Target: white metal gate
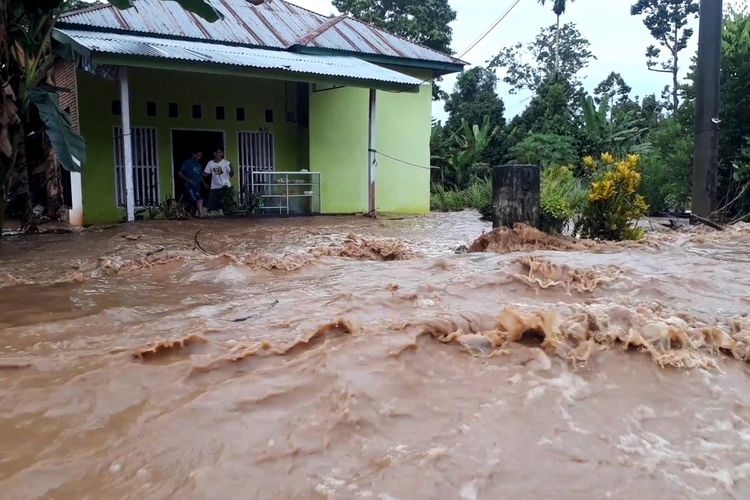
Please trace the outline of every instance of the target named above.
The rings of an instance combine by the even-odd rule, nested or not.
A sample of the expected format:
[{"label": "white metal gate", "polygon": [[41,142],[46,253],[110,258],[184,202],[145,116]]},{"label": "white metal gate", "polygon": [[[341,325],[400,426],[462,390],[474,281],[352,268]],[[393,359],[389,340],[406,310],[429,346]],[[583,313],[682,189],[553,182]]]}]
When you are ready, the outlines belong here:
[{"label": "white metal gate", "polygon": [[[239,166],[241,189],[241,194],[243,202],[247,202],[253,185],[253,178],[252,173],[263,171],[271,172],[275,170],[275,157],[274,138],[272,133],[267,131],[257,131],[253,132],[238,132],[239,156]],[[270,182],[270,176],[261,176],[264,184]],[[254,180],[258,181],[258,175]]]},{"label": "white metal gate", "polygon": [[[160,200],[159,189],[157,134],[156,128],[138,127],[131,127],[131,141],[133,161],[133,173],[134,203],[136,207],[157,206]],[[113,136],[115,155],[116,194],[118,207],[126,207],[126,195],[125,172],[122,131],[121,127],[115,127]]]}]

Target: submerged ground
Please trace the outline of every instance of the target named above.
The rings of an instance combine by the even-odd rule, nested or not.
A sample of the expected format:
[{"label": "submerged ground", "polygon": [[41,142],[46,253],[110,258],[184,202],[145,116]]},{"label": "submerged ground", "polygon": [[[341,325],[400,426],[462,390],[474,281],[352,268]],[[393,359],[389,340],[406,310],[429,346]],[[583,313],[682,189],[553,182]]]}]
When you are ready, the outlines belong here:
[{"label": "submerged ground", "polygon": [[532,233],[505,233],[480,240],[477,247],[504,252],[455,253],[490,228],[471,212],[402,219],[326,218],[258,221],[238,220],[142,223],[76,234],[30,237],[0,242],[0,498],[166,497],[189,498],[550,498],[750,498],[750,341],[750,229],[742,227],[723,233],[701,231],[652,233],[643,244],[595,245],[540,239]]}]

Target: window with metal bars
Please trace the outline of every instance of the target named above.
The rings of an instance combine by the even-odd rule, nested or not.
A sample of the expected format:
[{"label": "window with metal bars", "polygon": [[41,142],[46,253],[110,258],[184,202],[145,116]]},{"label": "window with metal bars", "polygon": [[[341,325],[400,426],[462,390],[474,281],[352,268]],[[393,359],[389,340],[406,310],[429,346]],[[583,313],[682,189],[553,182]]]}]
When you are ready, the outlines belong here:
[{"label": "window with metal bars", "polygon": [[[157,128],[139,127],[131,127],[131,142],[133,165],[133,177],[134,203],[135,207],[157,206],[160,200],[159,185],[159,171],[157,132]],[[114,127],[113,136],[115,156],[116,200],[118,207],[126,208],[126,195],[124,145],[121,127]]]},{"label": "window with metal bars", "polygon": [[252,132],[238,132],[239,156],[239,174],[241,186],[241,193],[243,200],[249,195],[252,182],[252,172],[265,171],[275,171],[275,158],[274,137],[272,133],[267,131],[256,131]]}]

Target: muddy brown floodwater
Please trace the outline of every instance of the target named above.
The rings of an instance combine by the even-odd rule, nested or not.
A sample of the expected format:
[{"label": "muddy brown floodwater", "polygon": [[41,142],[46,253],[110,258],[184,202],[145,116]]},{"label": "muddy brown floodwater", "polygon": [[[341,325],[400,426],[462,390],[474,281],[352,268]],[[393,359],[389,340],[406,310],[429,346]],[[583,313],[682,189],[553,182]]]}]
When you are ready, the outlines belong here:
[{"label": "muddy brown floodwater", "polygon": [[332,218],[251,221],[239,220],[140,223],[78,234],[30,237],[0,242],[0,498],[516,498],[750,498],[750,230],[746,225],[723,233],[704,231],[652,233],[643,243],[601,245],[544,238],[527,229],[486,235],[471,248],[488,252],[454,253],[491,229],[472,212],[395,220]]}]

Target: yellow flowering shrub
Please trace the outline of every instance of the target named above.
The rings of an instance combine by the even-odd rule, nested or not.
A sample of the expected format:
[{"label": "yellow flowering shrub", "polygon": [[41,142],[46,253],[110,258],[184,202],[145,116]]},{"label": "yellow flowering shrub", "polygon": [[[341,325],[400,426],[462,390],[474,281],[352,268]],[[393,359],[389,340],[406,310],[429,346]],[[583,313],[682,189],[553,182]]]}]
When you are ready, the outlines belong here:
[{"label": "yellow flowering shrub", "polygon": [[611,240],[640,239],[644,232],[636,227],[637,220],[646,214],[648,207],[643,197],[637,193],[641,180],[641,174],[638,169],[640,162],[640,156],[632,154],[623,159],[617,159],[610,153],[606,152],[601,155],[601,162],[595,161],[593,157],[585,157],[582,161],[591,181],[588,196],[588,202],[584,208],[580,223],[581,235],[591,238]]},{"label": "yellow flowering shrub", "polygon": [[593,157],[591,156],[586,156],[582,158],[582,160],[583,166],[588,170],[594,170],[597,166],[595,161]]},{"label": "yellow flowering shrub", "polygon": [[614,156],[610,152],[606,152],[601,154],[601,161],[606,165],[611,165],[615,160]]}]

